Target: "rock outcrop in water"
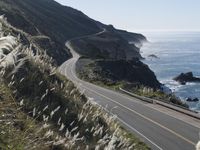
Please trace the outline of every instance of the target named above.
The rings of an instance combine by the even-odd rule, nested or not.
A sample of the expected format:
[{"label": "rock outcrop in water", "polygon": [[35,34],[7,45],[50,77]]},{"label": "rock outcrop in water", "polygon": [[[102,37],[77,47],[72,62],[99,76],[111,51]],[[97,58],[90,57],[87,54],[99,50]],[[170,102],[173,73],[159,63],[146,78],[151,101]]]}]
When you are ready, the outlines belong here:
[{"label": "rock outcrop in water", "polygon": [[186,101],[191,102],[198,102],[200,100],[197,98],[193,98],[195,99],[189,98],[187,98]]},{"label": "rock outcrop in water", "polygon": [[188,72],[186,73],[182,73],[173,79],[173,80],[177,81],[181,84],[184,85],[188,82],[200,82],[200,78],[194,77],[192,72]]},{"label": "rock outcrop in water", "polygon": [[159,57],[158,56],[154,54],[152,54],[148,55],[149,58],[153,58],[158,59]]}]

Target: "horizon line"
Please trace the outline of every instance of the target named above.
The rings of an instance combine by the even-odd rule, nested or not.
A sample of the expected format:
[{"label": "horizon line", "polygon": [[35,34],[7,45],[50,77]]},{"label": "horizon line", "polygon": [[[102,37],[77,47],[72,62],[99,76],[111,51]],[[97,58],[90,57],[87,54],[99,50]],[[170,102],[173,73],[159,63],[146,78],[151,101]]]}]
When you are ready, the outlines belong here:
[{"label": "horizon line", "polygon": [[127,29],[127,31],[134,32],[200,32],[200,29]]}]

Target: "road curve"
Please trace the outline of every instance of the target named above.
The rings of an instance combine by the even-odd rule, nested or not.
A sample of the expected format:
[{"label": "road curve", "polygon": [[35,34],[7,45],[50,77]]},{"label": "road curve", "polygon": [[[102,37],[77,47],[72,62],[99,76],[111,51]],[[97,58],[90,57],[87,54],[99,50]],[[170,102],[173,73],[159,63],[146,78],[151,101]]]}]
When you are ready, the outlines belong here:
[{"label": "road curve", "polygon": [[[153,149],[158,150],[195,150],[195,145],[199,141],[200,121],[180,113],[153,104],[149,104],[141,101],[137,99],[108,89],[103,88],[81,80],[77,77],[75,71],[76,63],[80,56],[74,51],[71,45],[69,40],[66,45],[72,53],[73,57],[64,63],[59,67],[59,71],[74,83],[81,90],[85,90],[85,95],[94,99],[94,101],[109,110],[113,113],[116,114],[118,119],[127,130],[136,135]],[[103,31],[96,34],[101,34]]]}]

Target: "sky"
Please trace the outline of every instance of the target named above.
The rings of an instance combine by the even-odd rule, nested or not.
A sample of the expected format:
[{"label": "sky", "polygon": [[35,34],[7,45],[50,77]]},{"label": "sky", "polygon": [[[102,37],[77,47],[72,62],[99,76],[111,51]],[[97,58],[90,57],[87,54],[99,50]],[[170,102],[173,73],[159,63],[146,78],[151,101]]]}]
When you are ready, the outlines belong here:
[{"label": "sky", "polygon": [[200,31],[200,0],[55,0],[64,5],[73,7],[81,11],[90,17],[94,19],[102,22],[106,24],[111,24],[118,28],[127,30],[132,31]]}]

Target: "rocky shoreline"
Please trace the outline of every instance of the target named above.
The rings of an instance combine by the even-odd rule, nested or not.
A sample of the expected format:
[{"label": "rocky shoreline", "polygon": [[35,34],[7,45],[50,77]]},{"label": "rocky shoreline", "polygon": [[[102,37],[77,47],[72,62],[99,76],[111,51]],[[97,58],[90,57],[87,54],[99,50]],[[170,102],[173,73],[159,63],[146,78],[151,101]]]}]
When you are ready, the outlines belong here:
[{"label": "rocky shoreline", "polygon": [[192,72],[188,72],[186,73],[182,73],[176,77],[172,79],[174,80],[180,83],[180,84],[184,85],[188,82],[199,82],[200,84],[200,78],[196,77],[195,78]]},{"label": "rocky shoreline", "polygon": [[[182,85],[186,85],[186,83],[197,82],[199,82],[200,84],[200,78],[194,76],[192,72],[188,72],[186,73],[182,73],[174,78],[172,79],[178,82]],[[185,101],[190,102],[199,102],[199,98],[193,98],[189,97],[185,99]]]},{"label": "rocky shoreline", "polygon": [[193,98],[195,99],[189,98],[187,98],[186,101],[189,102],[198,102],[200,100],[197,98]]}]

